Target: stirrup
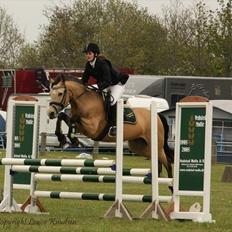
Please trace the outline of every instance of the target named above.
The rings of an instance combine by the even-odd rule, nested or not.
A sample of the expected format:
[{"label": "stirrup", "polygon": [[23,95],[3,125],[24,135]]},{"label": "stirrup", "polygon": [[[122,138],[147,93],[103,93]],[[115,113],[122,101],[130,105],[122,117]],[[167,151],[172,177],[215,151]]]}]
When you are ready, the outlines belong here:
[{"label": "stirrup", "polygon": [[109,136],[114,137],[116,136],[117,131],[117,127],[115,126],[111,126],[109,130],[109,134],[108,132]]}]

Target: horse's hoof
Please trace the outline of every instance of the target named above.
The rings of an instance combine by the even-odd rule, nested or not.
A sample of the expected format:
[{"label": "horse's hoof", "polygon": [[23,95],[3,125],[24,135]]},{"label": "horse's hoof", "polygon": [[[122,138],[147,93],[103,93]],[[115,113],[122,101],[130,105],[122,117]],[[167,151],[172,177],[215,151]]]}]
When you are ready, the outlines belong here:
[{"label": "horse's hoof", "polygon": [[117,130],[116,126],[112,126],[109,130],[109,134],[108,132],[109,137],[115,137],[117,132]]}]

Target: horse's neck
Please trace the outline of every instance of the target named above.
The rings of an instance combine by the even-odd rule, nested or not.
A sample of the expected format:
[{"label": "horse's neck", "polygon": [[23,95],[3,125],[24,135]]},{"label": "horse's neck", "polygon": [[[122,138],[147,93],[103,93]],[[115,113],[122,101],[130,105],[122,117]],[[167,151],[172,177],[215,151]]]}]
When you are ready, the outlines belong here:
[{"label": "horse's neck", "polygon": [[[81,85],[77,83],[75,83],[71,86],[70,84],[68,87],[69,90],[71,90],[72,96],[70,100],[71,106],[75,108],[76,108],[76,112],[80,115],[78,116],[86,117],[90,117],[97,111],[101,110],[101,113],[104,108],[102,110],[103,102],[103,101],[101,97],[96,93],[92,91],[88,90],[87,90]],[[95,117],[97,116],[95,115],[94,115]]]}]

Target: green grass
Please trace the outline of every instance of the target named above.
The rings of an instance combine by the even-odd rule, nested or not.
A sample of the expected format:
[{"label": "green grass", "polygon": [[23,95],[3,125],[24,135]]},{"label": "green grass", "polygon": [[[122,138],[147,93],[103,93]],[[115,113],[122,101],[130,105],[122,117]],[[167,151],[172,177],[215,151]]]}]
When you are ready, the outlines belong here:
[{"label": "green grass", "polygon": [[[165,222],[161,220],[148,219],[129,221],[122,219],[115,218],[111,219],[104,219],[103,216],[112,204],[112,202],[73,200],[51,199],[40,199],[43,204],[49,211],[49,215],[33,215],[22,213],[2,213],[0,217],[0,231],[5,231],[9,232],[18,230],[16,232],[27,231],[33,232],[36,231],[47,232],[60,231],[71,231],[101,232],[108,231],[130,231],[137,232],[146,231],[185,232],[191,230],[191,232],[200,231],[221,232],[232,231],[232,221],[231,217],[232,213],[232,183],[222,183],[221,179],[224,169],[224,165],[217,164],[212,166],[211,210],[213,218],[217,222],[212,224],[204,223],[202,224],[189,221],[182,222],[178,221]],[[98,183],[64,182],[41,182],[38,186],[39,190],[76,191],[80,192],[109,193],[114,193],[115,188],[114,184]],[[140,194],[150,194],[151,190],[149,185],[133,184],[124,184],[123,189],[123,193]],[[149,161],[142,157],[130,156],[124,156],[124,167],[149,167]],[[126,205],[134,217],[138,217],[149,204],[143,203],[125,202]],[[50,152],[40,158],[72,158],[77,154],[73,154],[62,152]],[[28,191],[22,190],[15,190],[14,195],[17,202],[22,202],[28,197]],[[183,208],[187,208],[195,201],[202,200],[198,198],[184,198]],[[0,188],[3,189],[4,167],[0,165]],[[168,194],[169,192],[166,186],[162,186],[160,190],[161,194]],[[113,160],[115,156],[106,155],[100,155],[96,158],[106,157]],[[5,156],[4,152],[0,151],[0,158]]]}]

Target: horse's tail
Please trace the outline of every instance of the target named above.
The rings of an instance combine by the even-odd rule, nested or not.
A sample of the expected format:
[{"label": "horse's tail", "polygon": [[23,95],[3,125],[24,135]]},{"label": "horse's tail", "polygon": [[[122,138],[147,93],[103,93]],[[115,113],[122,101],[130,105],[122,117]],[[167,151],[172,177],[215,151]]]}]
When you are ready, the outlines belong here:
[{"label": "horse's tail", "polygon": [[168,161],[172,163],[174,162],[174,149],[171,149],[168,144],[169,129],[169,125],[168,125],[166,117],[160,113],[158,113],[159,116],[163,125],[164,129],[164,150]]}]

